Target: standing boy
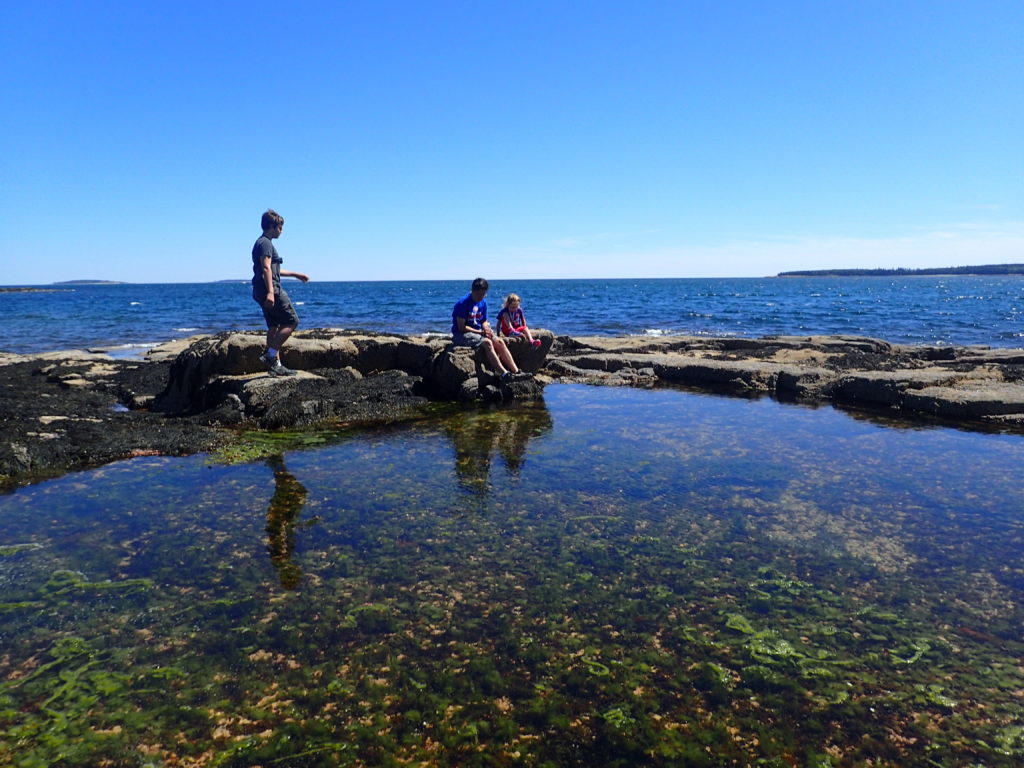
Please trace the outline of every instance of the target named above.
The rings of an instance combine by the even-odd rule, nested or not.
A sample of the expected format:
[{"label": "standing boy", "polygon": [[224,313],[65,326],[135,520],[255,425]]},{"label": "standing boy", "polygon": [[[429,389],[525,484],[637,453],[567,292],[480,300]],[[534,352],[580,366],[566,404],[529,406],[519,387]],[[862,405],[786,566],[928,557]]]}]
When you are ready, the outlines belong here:
[{"label": "standing boy", "polygon": [[261,224],[263,233],[253,246],[252,257],[254,275],[252,281],[254,300],[261,306],[268,329],[265,352],[258,359],[267,366],[269,376],[288,376],[296,374],[280,362],[280,350],[297,326],[299,319],[286,292],[281,288],[280,277],[293,277],[308,283],[309,277],[305,274],[281,269],[282,260],[272,242],[282,234],[284,218],[272,209],[268,209],[262,216]]},{"label": "standing boy", "polygon": [[487,319],[487,306],[485,298],[489,289],[488,281],[481,276],[472,281],[471,292],[454,305],[452,316],[452,331],[454,345],[475,348],[482,347],[490,364],[500,374],[502,381],[531,376],[520,372],[506,344],[494,334]]}]

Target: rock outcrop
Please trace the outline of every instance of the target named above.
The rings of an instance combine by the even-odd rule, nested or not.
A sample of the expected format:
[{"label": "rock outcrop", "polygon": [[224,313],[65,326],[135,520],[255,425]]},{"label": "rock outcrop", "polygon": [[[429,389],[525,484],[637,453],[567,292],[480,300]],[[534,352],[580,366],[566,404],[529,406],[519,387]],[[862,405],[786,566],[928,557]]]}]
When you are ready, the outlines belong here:
[{"label": "rock outcrop", "polygon": [[0,421],[0,483],[10,484],[123,457],[150,454],[184,454],[216,449],[232,436],[221,427],[239,425],[268,429],[324,424],[368,424],[406,419],[431,399],[492,401],[539,396],[550,381],[641,387],[676,385],[726,393],[835,404],[905,418],[938,418],[968,428],[1024,431],[1024,350],[980,347],[908,346],[851,336],[780,336],[755,339],[687,337],[557,337],[540,330],[540,349],[515,341],[509,344],[520,368],[535,374],[532,379],[505,383],[489,372],[479,352],[450,345],[448,338],[317,330],[297,332],[285,349],[285,363],[300,372],[295,377],[269,378],[259,363],[263,333],[230,332],[160,345],[143,360],[122,360],[98,353],[68,352],[29,356],[0,353]]},{"label": "rock outcrop", "polygon": [[[332,391],[331,384],[385,378],[402,382],[410,395],[464,400],[481,399],[492,401],[539,396],[543,385],[531,379],[505,383],[487,369],[482,351],[453,346],[447,338],[412,337],[360,332],[315,330],[300,332],[291,337],[282,360],[298,374],[293,377],[271,379],[258,359],[263,349],[263,333],[227,332],[197,340],[179,354],[171,366],[168,383],[152,404],[153,411],[175,415],[195,414],[221,408],[228,397],[235,397],[242,419],[257,418],[262,426],[268,426],[265,413],[281,409],[274,400],[305,400],[308,418],[300,418],[298,424],[317,419],[317,414],[329,419],[345,393]],[[517,340],[508,343],[519,368],[532,374],[540,369],[555,337],[541,330],[536,334],[542,343],[538,349]]]},{"label": "rock outcrop", "polygon": [[558,338],[549,367],[560,378],[606,384],[649,384],[660,381],[719,391],[739,393],[762,393],[786,399],[814,400],[897,412],[907,417],[924,416],[989,423],[1024,425],[1024,350],[995,350],[984,347],[943,347],[891,344],[885,341],[845,336],[771,336],[758,339],[720,339],[696,337]]}]

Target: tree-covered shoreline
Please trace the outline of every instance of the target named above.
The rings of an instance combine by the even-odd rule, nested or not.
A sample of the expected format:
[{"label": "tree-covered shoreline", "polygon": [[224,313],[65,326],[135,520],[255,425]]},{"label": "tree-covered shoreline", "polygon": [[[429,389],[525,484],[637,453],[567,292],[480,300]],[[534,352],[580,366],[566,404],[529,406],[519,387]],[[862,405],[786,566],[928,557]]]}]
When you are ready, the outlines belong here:
[{"label": "tree-covered shoreline", "polygon": [[1024,274],[1024,264],[999,264],[995,265],[983,265],[916,269],[902,268],[850,269],[802,270],[779,272],[777,277],[811,277],[834,276],[840,277],[855,276],[920,276],[943,275],[1019,275]]}]

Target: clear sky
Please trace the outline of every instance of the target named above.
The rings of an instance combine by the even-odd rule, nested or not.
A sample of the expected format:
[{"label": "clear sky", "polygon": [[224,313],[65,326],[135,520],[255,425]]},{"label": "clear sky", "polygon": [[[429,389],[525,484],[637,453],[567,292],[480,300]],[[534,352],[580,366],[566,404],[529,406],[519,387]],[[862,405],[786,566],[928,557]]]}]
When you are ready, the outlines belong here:
[{"label": "clear sky", "polygon": [[5,212],[1,284],[35,284],[76,278],[179,283],[247,277],[261,212],[271,206],[287,219],[278,247],[288,268],[321,280],[757,276],[804,268],[945,266],[1024,261],[1024,3],[1019,0],[630,0],[466,0],[297,2],[40,0],[7,4],[0,30],[0,201]]}]

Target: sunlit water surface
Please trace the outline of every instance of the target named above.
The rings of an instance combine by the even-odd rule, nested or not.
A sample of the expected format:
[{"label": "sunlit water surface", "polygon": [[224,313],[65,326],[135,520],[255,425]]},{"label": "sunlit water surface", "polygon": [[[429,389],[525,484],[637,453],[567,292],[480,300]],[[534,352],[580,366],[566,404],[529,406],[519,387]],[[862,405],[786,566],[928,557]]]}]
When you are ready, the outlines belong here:
[{"label": "sunlit water surface", "polygon": [[1024,442],[1017,436],[889,426],[833,410],[686,393],[555,385],[540,404],[458,412],[400,427],[342,435],[324,446],[230,467],[210,457],[135,459],[28,487],[0,499],[0,764],[36,765],[396,765],[415,760],[440,765],[1019,765],[1024,753],[1024,645],[1021,641],[1024,563]]}]

